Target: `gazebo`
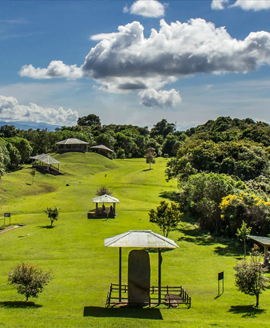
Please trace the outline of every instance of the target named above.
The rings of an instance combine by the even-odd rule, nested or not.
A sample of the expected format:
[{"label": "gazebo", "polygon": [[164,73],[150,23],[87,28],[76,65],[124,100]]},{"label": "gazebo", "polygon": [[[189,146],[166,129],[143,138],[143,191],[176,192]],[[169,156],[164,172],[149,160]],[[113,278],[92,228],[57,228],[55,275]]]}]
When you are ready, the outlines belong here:
[{"label": "gazebo", "polygon": [[[32,167],[40,168],[49,172],[50,173],[59,173],[59,164],[61,163],[49,155],[44,153],[42,154],[30,157],[30,159],[33,159],[34,161],[32,165]],[[57,167],[54,165],[57,164]]]},{"label": "gazebo", "polygon": [[264,265],[269,265],[269,254],[268,249],[270,245],[270,239],[269,237],[265,237],[259,236],[248,235],[247,238],[255,241],[262,245],[264,248]]},{"label": "gazebo", "polygon": [[108,157],[109,157],[109,153],[111,155],[113,152],[114,154],[114,151],[107,147],[103,145],[98,145],[96,146],[92,146],[91,149],[96,150],[98,154],[104,155]]},{"label": "gazebo", "polygon": [[[116,214],[116,203],[120,203],[118,199],[109,195],[105,194],[94,198],[93,197],[93,201],[96,205],[95,215],[104,217],[105,216],[114,218]],[[111,203],[110,207],[106,207],[105,204],[107,205],[109,204]],[[97,206],[100,204],[103,204],[102,207]]]},{"label": "gazebo", "polygon": [[75,138],[68,138],[70,139],[63,140],[59,142],[56,143],[57,151],[58,152],[87,152],[89,143]]},{"label": "gazebo", "polygon": [[[119,247],[119,284],[111,284],[107,298],[106,306],[125,305],[139,305],[143,306],[156,304],[157,305],[161,304],[162,295],[163,293],[165,305],[176,306],[182,303],[191,306],[191,299],[182,286],[174,287],[167,286],[162,288],[161,283],[161,268],[162,258],[161,253],[162,249],[171,249],[178,248],[178,245],[172,240],[153,232],[150,230],[131,230],[129,231],[104,240],[104,246],[109,247]],[[150,286],[150,261],[148,252],[145,250],[133,250],[129,253],[128,266],[128,285],[122,285],[122,248],[124,247],[150,249],[158,249],[158,287]],[[122,295],[128,293],[128,297]],[[155,293],[158,293],[157,297],[155,297]],[[150,296],[150,290],[153,296]]]}]

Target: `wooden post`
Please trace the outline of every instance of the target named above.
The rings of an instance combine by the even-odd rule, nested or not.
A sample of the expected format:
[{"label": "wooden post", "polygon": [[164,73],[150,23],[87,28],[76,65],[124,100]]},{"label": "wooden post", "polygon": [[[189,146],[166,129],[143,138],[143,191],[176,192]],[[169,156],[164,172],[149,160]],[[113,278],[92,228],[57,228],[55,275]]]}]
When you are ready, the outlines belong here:
[{"label": "wooden post", "polygon": [[268,256],[268,245],[264,245],[264,257],[267,258]]},{"label": "wooden post", "polygon": [[119,247],[119,303],[121,303],[121,279],[122,275],[121,268],[122,270],[121,266],[122,268],[121,264],[122,260],[121,262],[122,254],[121,247]]},{"label": "wooden post", "polygon": [[159,247],[158,252],[158,304],[161,304],[161,265],[162,261],[161,250]]}]

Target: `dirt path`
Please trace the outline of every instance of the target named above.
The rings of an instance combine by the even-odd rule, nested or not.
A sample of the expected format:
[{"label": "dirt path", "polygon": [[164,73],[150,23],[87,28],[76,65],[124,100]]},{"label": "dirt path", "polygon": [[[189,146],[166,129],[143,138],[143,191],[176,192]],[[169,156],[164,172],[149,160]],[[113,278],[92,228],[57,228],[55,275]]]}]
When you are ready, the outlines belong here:
[{"label": "dirt path", "polygon": [[17,228],[22,227],[20,226],[13,226],[15,227],[11,227],[0,231],[0,235],[1,234],[14,229]]}]

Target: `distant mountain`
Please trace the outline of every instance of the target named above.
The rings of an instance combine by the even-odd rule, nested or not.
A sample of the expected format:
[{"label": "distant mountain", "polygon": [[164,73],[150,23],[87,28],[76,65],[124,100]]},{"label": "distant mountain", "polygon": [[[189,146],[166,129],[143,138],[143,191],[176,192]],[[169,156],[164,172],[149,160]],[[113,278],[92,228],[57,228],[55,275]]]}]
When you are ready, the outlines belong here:
[{"label": "distant mountain", "polygon": [[54,129],[61,126],[57,125],[53,125],[41,122],[39,123],[34,122],[18,121],[8,122],[0,121],[0,126],[7,125],[14,125],[16,129],[27,130],[31,129],[35,130],[39,128],[40,129],[46,129],[46,127],[48,131],[52,131],[56,130]]}]

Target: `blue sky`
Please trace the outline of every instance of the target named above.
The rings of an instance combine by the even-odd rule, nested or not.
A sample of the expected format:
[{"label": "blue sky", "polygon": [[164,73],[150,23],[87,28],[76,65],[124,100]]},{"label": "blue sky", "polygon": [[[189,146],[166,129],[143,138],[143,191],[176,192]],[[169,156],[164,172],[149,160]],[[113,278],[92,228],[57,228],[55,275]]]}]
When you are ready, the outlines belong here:
[{"label": "blue sky", "polygon": [[78,117],[94,113],[100,117],[102,124],[131,124],[150,127],[163,118],[171,122],[176,122],[178,129],[185,129],[222,116],[244,118],[248,117],[270,123],[270,0],[180,0],[161,2],[155,0],[123,1],[1,1],[0,6],[0,120],[8,122],[17,121],[43,122],[59,125],[75,125]]}]

